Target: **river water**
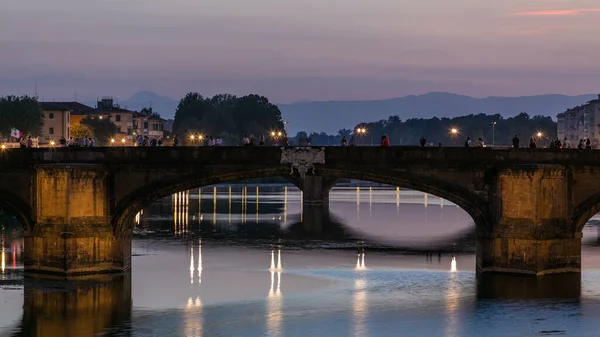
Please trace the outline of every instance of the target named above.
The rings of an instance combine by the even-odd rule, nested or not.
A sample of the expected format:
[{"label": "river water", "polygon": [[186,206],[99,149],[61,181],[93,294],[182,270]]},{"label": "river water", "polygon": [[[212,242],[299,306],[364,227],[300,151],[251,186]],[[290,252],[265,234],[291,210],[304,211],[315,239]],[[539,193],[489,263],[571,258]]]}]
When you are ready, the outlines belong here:
[{"label": "river water", "polygon": [[21,256],[22,238],[18,225],[3,224],[0,293],[0,336],[351,336],[598,336],[600,324],[600,250],[597,227],[591,224],[584,229],[583,274],[552,277],[539,280],[523,277],[494,276],[478,280],[475,273],[473,223],[468,214],[448,201],[418,192],[380,187],[336,188],[332,191],[329,212],[310,212],[302,208],[300,191],[292,188],[260,186],[257,194],[256,186],[219,186],[179,193],[151,205],[137,216],[131,272],[123,276],[80,279],[69,282],[24,278]]}]

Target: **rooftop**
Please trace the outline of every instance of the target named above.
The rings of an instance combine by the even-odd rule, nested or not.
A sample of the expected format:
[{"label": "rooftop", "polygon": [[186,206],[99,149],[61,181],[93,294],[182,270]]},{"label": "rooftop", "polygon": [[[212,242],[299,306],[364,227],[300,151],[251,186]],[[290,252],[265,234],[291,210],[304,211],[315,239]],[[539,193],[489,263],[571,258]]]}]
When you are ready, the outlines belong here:
[{"label": "rooftop", "polygon": [[92,114],[96,112],[95,109],[86,105],[74,101],[72,102],[40,102],[41,109],[44,111],[71,111],[71,114]]}]

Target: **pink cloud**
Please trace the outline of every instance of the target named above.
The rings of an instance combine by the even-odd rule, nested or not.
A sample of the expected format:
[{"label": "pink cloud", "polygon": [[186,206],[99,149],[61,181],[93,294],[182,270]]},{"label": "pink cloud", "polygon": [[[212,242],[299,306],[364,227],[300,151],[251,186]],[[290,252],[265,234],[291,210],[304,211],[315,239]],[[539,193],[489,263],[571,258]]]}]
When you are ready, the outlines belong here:
[{"label": "pink cloud", "polygon": [[558,10],[550,10],[536,11],[520,12],[512,13],[513,16],[572,16],[587,13],[600,13],[600,8],[592,8],[588,9],[580,9]]}]

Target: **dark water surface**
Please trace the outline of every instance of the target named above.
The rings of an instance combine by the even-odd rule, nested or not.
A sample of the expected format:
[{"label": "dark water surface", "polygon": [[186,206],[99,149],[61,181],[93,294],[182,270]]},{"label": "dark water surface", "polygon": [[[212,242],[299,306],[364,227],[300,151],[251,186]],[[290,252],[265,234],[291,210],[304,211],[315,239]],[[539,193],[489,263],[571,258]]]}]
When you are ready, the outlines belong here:
[{"label": "dark water surface", "polygon": [[137,219],[131,272],[123,276],[82,279],[69,282],[24,278],[21,258],[22,240],[17,229],[5,226],[2,235],[3,246],[0,275],[0,336],[359,336],[600,336],[600,251],[597,226],[589,225],[584,229],[583,273],[536,280],[532,278],[497,276],[478,280],[474,272],[475,264],[472,220],[464,211],[448,202],[419,192],[390,189],[337,189],[332,192],[330,210],[319,220],[302,208],[299,190],[261,187],[257,199],[255,187],[227,187],[203,188],[199,199],[197,190],[179,194],[148,207]]}]

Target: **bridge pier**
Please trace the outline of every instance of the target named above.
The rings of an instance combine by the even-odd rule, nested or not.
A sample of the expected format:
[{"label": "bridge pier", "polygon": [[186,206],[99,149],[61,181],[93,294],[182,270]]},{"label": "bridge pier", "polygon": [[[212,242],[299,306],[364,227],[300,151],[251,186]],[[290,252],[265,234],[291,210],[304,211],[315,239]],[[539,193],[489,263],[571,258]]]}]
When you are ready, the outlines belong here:
[{"label": "bridge pier", "polygon": [[571,217],[572,212],[571,197],[572,178],[569,171],[563,166],[541,165],[514,167],[500,172],[497,181],[497,192],[493,206],[496,211],[496,220],[491,231],[487,234],[478,234],[477,245],[477,268],[481,273],[493,272],[541,275],[559,273],[580,272],[581,264],[581,233],[576,233]]},{"label": "bridge pier", "polygon": [[329,201],[329,194],[331,189],[336,183],[337,179],[321,176],[312,175],[308,175],[301,179],[299,184],[301,189],[303,193],[303,197],[302,201],[304,205],[327,204]]},{"label": "bridge pier", "polygon": [[73,166],[44,166],[36,168],[33,197],[34,226],[25,232],[24,257],[25,272],[48,273],[68,276],[73,275],[120,272],[130,269],[131,249],[131,234],[116,235],[111,223],[109,189],[107,171],[100,166],[89,165]]}]

